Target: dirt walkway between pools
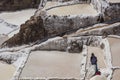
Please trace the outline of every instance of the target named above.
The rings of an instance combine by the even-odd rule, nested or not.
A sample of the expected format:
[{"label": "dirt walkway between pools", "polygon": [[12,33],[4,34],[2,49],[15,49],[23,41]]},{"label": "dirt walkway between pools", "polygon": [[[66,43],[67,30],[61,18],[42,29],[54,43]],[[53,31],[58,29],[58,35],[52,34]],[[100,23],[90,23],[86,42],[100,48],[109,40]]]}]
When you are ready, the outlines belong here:
[{"label": "dirt walkway between pools", "polygon": [[27,78],[31,78],[33,79],[37,77],[41,79],[48,78],[56,78],[63,79],[67,78],[68,79],[73,78],[80,79],[80,67],[82,54],[71,54],[66,52],[52,51],[35,51],[31,53],[27,62],[21,74],[20,79],[23,79],[27,77]]},{"label": "dirt walkway between pools", "polygon": [[[119,66],[120,68],[120,39],[114,38],[108,38],[109,43],[110,45],[112,56],[112,62],[113,66]],[[114,71],[113,75],[113,79],[111,80],[119,80],[120,78],[119,73],[120,75],[120,69],[118,69]]]},{"label": "dirt walkway between pools", "polygon": [[47,14],[56,15],[62,16],[69,15],[82,15],[80,14],[89,15],[93,15],[97,14],[97,11],[89,4],[74,4],[76,5],[72,5],[60,7],[54,8],[47,11],[49,13]]},{"label": "dirt walkway between pools", "polygon": [[5,64],[0,62],[0,80],[10,80],[12,78],[15,71],[16,70],[14,66],[12,65]]}]

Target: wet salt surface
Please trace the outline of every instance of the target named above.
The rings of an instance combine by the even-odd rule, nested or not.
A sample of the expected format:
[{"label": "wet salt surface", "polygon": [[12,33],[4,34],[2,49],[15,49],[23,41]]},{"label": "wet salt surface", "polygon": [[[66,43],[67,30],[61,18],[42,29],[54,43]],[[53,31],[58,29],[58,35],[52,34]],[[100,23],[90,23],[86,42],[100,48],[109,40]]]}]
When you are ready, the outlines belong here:
[{"label": "wet salt surface", "polygon": [[120,78],[120,70],[115,70],[113,74],[113,76],[112,80],[119,80]]},{"label": "wet salt surface", "polygon": [[[22,24],[26,22],[24,21],[28,21],[26,20],[30,19],[31,16],[35,14],[33,13],[37,10],[35,9],[28,9],[24,10],[11,12],[4,12],[0,13],[0,19],[4,20],[6,22],[11,24],[20,26]],[[0,23],[0,35],[2,34],[6,34],[10,33],[9,35],[7,36],[11,37],[15,34],[19,32],[19,27],[15,29],[10,27],[9,24],[6,24]],[[1,41],[0,39],[0,44],[4,41],[6,40],[6,38],[4,39],[2,38],[1,40],[1,35],[0,37]],[[9,32],[13,32],[11,33]]]},{"label": "wet salt surface", "polygon": [[35,13],[36,9],[27,9],[25,10],[18,11],[12,12],[4,12],[0,13],[0,19],[2,19],[7,22],[15,25],[20,25],[24,23],[25,23],[25,21],[29,19],[33,14],[34,16],[34,11]]},{"label": "wet salt surface", "polygon": [[89,4],[76,4],[74,5],[64,6],[51,9],[47,11],[49,13],[47,14],[54,15],[58,15],[62,16],[67,15],[82,15],[80,14],[85,15],[93,15],[97,14],[97,11]]},{"label": "wet salt surface", "polygon": [[54,6],[58,4],[58,2],[54,1],[48,1],[45,6],[44,9],[46,9]]},{"label": "wet salt surface", "polygon": [[65,52],[53,51],[35,51],[30,54],[32,55],[30,55],[26,65],[25,66],[23,70],[20,78],[30,77],[34,78],[32,77],[36,78],[34,77],[45,78],[65,78],[63,79],[68,78],[73,78],[80,79],[80,67],[82,54],[70,54]]},{"label": "wet salt surface", "polygon": [[108,38],[108,40],[110,45],[112,56],[112,62],[113,66],[120,66],[120,39],[114,38]]},{"label": "wet salt surface", "polygon": [[[112,65],[115,66],[119,66],[120,67],[120,39],[114,38],[108,38],[109,43],[110,45],[112,56]],[[119,80],[120,78],[119,73],[120,75],[120,69],[118,71],[118,69],[114,71],[112,80]]]},{"label": "wet salt surface", "polygon": [[16,70],[14,66],[12,65],[5,64],[0,62],[0,80],[11,80],[11,78],[12,78],[15,71]]},{"label": "wet salt surface", "polygon": [[107,78],[105,76],[101,75],[97,75],[93,77],[89,80],[107,80]]}]

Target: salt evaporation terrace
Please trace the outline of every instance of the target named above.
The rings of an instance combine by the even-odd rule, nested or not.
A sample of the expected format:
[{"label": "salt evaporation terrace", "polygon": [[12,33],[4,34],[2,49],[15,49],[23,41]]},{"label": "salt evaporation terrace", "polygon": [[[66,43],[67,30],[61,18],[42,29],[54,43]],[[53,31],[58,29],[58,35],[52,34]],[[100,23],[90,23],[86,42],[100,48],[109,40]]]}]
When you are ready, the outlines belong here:
[{"label": "salt evaporation terrace", "polygon": [[49,78],[48,79],[52,78],[65,79],[69,79],[74,78],[79,80],[80,78],[80,67],[82,56],[82,54],[70,54],[66,52],[54,51],[33,51],[30,55],[30,56],[22,72],[20,77],[21,79],[25,79],[26,77],[26,79],[33,78],[45,79]]},{"label": "salt evaporation terrace", "polygon": [[5,63],[1,63],[0,61],[0,79],[3,80],[8,80],[12,79],[13,76],[16,70],[15,66],[14,65],[10,65]]},{"label": "salt evaporation terrace", "polygon": [[[91,53],[95,53],[95,55],[97,56],[98,59],[98,66],[100,70],[107,69],[107,67],[106,66],[108,66],[106,65],[106,61],[104,57],[105,55],[104,55],[105,52],[104,52],[104,50],[101,49],[98,47],[87,46],[86,48],[84,48],[82,53],[73,53],[73,54],[67,52],[60,52],[60,51],[33,51],[30,54],[28,58],[28,60],[27,63],[25,64],[25,67],[23,68],[22,72],[21,72],[20,77],[19,77],[20,79],[35,79],[35,78],[38,78],[38,79],[45,79],[46,80],[46,79],[53,79],[53,80],[56,80],[56,79],[76,79],[79,80],[82,79],[83,76],[82,77],[80,75],[83,75],[84,74],[84,72],[81,71],[83,69],[83,71],[85,70],[85,74],[89,74],[89,75],[86,75],[86,79],[85,80],[87,80],[87,77],[88,77],[88,80],[90,77],[89,76],[90,74],[89,74],[89,71],[88,72],[86,71],[88,69],[89,70],[89,68],[92,69],[90,68],[91,65],[90,65],[90,56],[91,56]],[[88,64],[85,67],[80,66],[83,64]],[[83,59],[85,58],[84,55],[86,55],[86,60],[85,61]],[[82,54],[85,53],[85,54]]]},{"label": "salt evaporation terrace", "polygon": [[48,9],[48,8],[58,5],[58,2],[56,1],[47,1],[46,6],[45,4],[44,9]]},{"label": "salt evaporation terrace", "polygon": [[[30,18],[34,13],[36,10],[37,9],[28,9],[19,11],[11,12],[4,12],[0,13],[0,19],[2,19],[7,22],[15,25],[19,25],[19,26],[25,22],[26,20],[30,19]],[[21,16],[25,16],[23,17],[21,19]]]},{"label": "salt evaporation terrace", "polygon": [[97,11],[89,4],[75,4],[73,5],[63,6],[50,9],[51,10],[47,10],[47,13],[50,15],[56,15],[60,16],[71,15],[96,15],[97,13]]},{"label": "salt evaporation terrace", "polygon": [[[115,66],[120,66],[120,52],[119,54],[120,50],[120,39],[118,38],[108,38],[110,45],[112,56],[112,65]],[[111,80],[119,80],[120,78],[119,73],[120,75],[120,70],[115,70],[115,72],[113,74],[113,79]]]}]

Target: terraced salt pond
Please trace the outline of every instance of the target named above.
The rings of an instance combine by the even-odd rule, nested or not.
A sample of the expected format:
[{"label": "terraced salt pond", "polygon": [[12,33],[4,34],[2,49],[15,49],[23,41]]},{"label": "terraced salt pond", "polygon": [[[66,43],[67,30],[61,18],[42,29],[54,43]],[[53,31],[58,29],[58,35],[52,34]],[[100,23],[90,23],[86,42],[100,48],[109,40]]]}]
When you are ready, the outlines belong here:
[{"label": "terraced salt pond", "polygon": [[[19,28],[18,30],[19,27],[15,28],[12,28],[8,25],[10,24],[7,24],[8,23],[12,23],[11,24],[20,26],[22,24],[26,22],[24,21],[28,21],[26,20],[30,19],[31,16],[35,14],[33,13],[37,10],[35,9],[25,9],[27,10],[23,10],[11,12],[4,12],[4,11],[0,13],[0,18],[1,20],[0,21],[2,21],[7,22],[6,24],[3,24],[2,22],[0,24],[0,45],[5,41],[8,39],[9,36],[10,38],[11,37],[15,34],[19,32]],[[8,37],[1,37],[2,34],[6,34]],[[11,31],[12,33],[8,35],[8,33],[10,33]]]},{"label": "terraced salt pond", "polygon": [[45,6],[44,9],[47,9],[58,4],[58,2],[56,1],[48,1]]},{"label": "terraced salt pond", "polygon": [[41,79],[48,78],[58,78],[62,79],[69,78],[67,79],[72,78],[80,79],[80,67],[82,54],[71,54],[66,52],[52,51],[35,51],[31,53],[27,62],[22,72],[20,77],[21,79],[28,78],[32,78],[32,79],[37,77]]},{"label": "terraced salt pond", "polygon": [[113,67],[114,66],[120,66],[120,39],[114,38],[108,38],[110,45],[112,56]]},{"label": "terraced salt pond", "polygon": [[120,68],[119,70],[115,70],[115,72],[114,72],[112,80],[119,80],[120,78]]},{"label": "terraced salt pond", "polygon": [[[119,66],[120,67],[120,39],[114,38],[108,38],[108,40],[110,44],[111,51],[112,55],[112,62],[113,66]],[[113,75],[113,79],[111,80],[119,80],[120,78],[119,73],[120,75],[120,69],[119,70],[115,70]]]},{"label": "terraced salt pond", "polygon": [[97,13],[97,11],[89,4],[77,4],[73,5],[65,6],[53,8],[47,11],[49,13],[47,14],[54,15],[64,16],[67,15],[82,15],[80,14],[85,15],[96,15]]},{"label": "terraced salt pond", "polygon": [[0,19],[2,19],[7,22],[15,25],[21,25],[21,24],[25,23],[25,21],[29,19],[33,14],[34,16],[34,11],[35,13],[36,9],[27,9],[25,10],[18,11],[10,12],[4,12],[0,13]]},{"label": "terraced salt pond", "polygon": [[11,80],[16,69],[15,68],[13,65],[10,65],[3,63],[0,62],[0,80]]}]

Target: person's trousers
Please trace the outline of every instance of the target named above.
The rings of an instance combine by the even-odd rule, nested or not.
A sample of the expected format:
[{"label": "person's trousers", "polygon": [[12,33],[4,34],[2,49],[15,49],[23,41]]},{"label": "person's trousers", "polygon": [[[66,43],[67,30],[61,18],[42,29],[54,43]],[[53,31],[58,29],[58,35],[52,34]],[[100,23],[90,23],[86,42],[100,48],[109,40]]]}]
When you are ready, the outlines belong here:
[{"label": "person's trousers", "polygon": [[96,72],[98,72],[98,68],[97,64],[95,64]]}]

